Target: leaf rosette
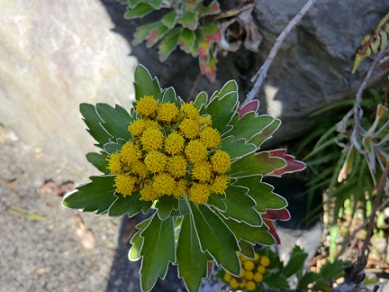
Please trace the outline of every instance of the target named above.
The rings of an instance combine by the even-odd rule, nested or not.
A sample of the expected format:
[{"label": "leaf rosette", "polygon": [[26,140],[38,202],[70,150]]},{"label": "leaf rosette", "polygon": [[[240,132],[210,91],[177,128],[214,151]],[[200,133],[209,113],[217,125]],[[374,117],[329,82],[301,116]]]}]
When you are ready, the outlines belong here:
[{"label": "leaf rosette", "polygon": [[135,106],[128,111],[120,106],[112,107],[106,104],[81,104],[80,109],[89,132],[97,142],[96,146],[100,148],[100,153],[87,153],[87,159],[104,175],[91,177],[91,182],[78,188],[64,198],[63,206],[115,216],[127,214],[130,218],[141,212],[151,214],[148,218],[137,225],[138,230],[131,239],[132,247],[129,254],[131,260],[142,260],[140,273],[142,290],[150,291],[159,277],[164,279],[170,262],[178,266],[179,276],[183,279],[188,290],[197,292],[203,278],[207,277],[209,262],[213,262],[235,275],[240,275],[240,264],[238,253],[250,257],[254,256],[253,245],[258,244],[271,245],[279,242],[272,220],[288,220],[287,201],[281,196],[274,193],[271,185],[262,182],[262,177],[268,175],[280,176],[284,173],[302,170],[306,165],[285,154],[285,150],[261,151],[261,146],[280,125],[280,121],[269,116],[257,114],[258,102],[254,101],[240,108],[237,84],[233,81],[227,82],[220,91],[216,91],[210,98],[202,91],[192,103],[184,103],[172,88],[162,89],[156,78],[152,78],[147,69],[140,65],[135,70],[134,84],[136,99]]}]

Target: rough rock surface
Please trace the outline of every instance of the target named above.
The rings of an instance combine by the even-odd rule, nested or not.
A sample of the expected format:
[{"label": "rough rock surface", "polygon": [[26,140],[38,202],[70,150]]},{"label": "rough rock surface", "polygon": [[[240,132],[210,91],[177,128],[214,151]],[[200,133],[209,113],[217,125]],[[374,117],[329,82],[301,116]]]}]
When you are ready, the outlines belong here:
[{"label": "rough rock surface", "polygon": [[[341,1],[317,1],[295,29],[293,29],[279,51],[270,68],[268,76],[258,95],[261,102],[260,111],[282,119],[283,125],[277,133],[271,144],[279,143],[297,136],[312,128],[313,124],[308,117],[310,113],[344,97],[352,97],[361,83],[361,77],[366,67],[366,61],[355,75],[351,74],[354,56],[364,36],[371,33],[389,8],[387,1],[373,1],[368,0],[356,1],[349,0]],[[242,49],[225,57],[220,57],[217,69],[217,80],[212,84],[205,77],[201,77],[194,92],[204,90],[210,93],[218,89],[228,80],[235,79],[239,84],[242,101],[246,93],[253,87],[249,80],[254,75],[266,58],[276,39],[289,22],[307,1],[303,0],[285,2],[281,0],[277,1],[257,0],[255,5],[254,14],[260,31],[264,38],[259,48],[259,53],[255,54]],[[189,96],[193,85],[199,73],[197,61],[177,49],[165,63],[159,63],[156,49],[148,49],[142,44],[133,48],[133,54],[137,56],[140,62],[148,67],[152,73],[158,77],[164,87],[173,85],[184,99]],[[150,22],[159,18],[153,15],[141,20],[123,20],[124,7],[114,0],[102,0],[115,24],[115,30],[130,41],[136,26]]]}]

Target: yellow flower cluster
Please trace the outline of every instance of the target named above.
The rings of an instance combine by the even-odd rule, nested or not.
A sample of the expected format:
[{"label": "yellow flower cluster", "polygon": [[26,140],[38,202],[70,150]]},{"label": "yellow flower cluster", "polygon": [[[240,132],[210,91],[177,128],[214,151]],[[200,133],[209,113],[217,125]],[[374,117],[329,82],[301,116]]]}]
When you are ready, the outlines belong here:
[{"label": "yellow flower cluster", "polygon": [[244,289],[248,291],[252,291],[256,289],[258,284],[263,281],[263,275],[265,274],[266,270],[270,263],[270,259],[266,256],[261,256],[256,252],[254,259],[248,259],[240,254],[239,258],[242,265],[241,274],[237,277],[234,276],[225,271],[224,277],[224,281],[228,283],[232,289]]},{"label": "yellow flower cluster", "polygon": [[145,96],[136,103],[135,108],[139,118],[131,123],[128,128],[133,140],[125,143],[119,151],[111,154],[108,158],[108,170],[115,175],[115,186],[118,192],[125,196],[130,195],[138,189],[142,200],[153,201],[164,195],[171,195],[177,198],[181,198],[188,194],[190,200],[198,204],[207,202],[210,193],[223,194],[228,186],[229,178],[226,174],[230,168],[230,157],[228,153],[220,149],[221,140],[220,133],[212,125],[211,116],[201,116],[198,109],[191,103],[184,103],[178,107],[174,102],[158,103],[153,96]]}]

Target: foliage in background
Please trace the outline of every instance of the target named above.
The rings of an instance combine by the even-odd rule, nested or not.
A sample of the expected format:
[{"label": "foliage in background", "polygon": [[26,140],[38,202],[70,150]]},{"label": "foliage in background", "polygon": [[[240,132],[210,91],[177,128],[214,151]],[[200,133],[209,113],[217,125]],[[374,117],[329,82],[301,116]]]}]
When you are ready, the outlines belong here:
[{"label": "foliage in background", "polygon": [[[347,263],[339,260],[332,262],[328,262],[322,266],[318,273],[306,270],[305,261],[308,255],[298,245],[291,250],[289,259],[287,263],[282,262],[278,256],[268,247],[263,247],[257,250],[254,259],[249,259],[240,255],[242,266],[241,274],[238,276],[231,275],[228,271],[221,270],[217,273],[217,277],[231,287],[232,291],[237,291],[241,290],[248,291],[255,291],[257,292],[271,290],[277,291],[293,289],[299,291],[316,291],[331,291],[333,281],[344,275],[343,266]],[[291,288],[291,283],[296,286]]]},{"label": "foliage in background", "polygon": [[370,35],[365,36],[361,43],[361,45],[355,57],[353,66],[352,73],[355,73],[358,68],[360,64],[365,58],[370,56],[375,53],[386,50],[388,48],[389,36],[389,11],[381,20],[377,26]]},{"label": "foliage in background", "polygon": [[[312,178],[307,185],[308,189],[307,194],[312,195],[318,189],[326,190],[325,206],[329,216],[327,224],[328,228],[331,232],[331,239],[330,258],[334,259],[338,245],[339,233],[337,222],[345,220],[353,214],[359,214],[356,210],[361,210],[362,218],[366,218],[372,213],[372,204],[378,182],[388,162],[389,152],[389,126],[388,115],[386,106],[388,102],[386,93],[382,93],[372,89],[361,102],[364,113],[362,120],[362,126],[368,129],[364,139],[358,139],[359,150],[354,144],[350,144],[350,138],[353,132],[354,118],[348,109],[354,105],[354,99],[348,99],[340,101],[317,113],[313,117],[317,122],[317,128],[301,141],[296,149],[292,149],[298,156],[313,143],[312,150],[304,156],[303,160],[307,163],[307,167],[312,173]],[[347,224],[352,225],[353,219]],[[332,110],[331,116],[327,113]]]},{"label": "foliage in background", "polygon": [[257,114],[258,102],[254,101],[243,107],[239,106],[238,89],[235,81],[230,81],[210,97],[204,92],[200,93],[193,103],[185,103],[176,94],[173,88],[161,89],[157,78],[152,78],[147,70],[140,64],[135,71],[134,83],[136,102],[129,112],[120,106],[113,107],[102,103],[96,105],[82,104],[80,108],[89,132],[95,139],[101,153],[87,153],[87,159],[102,172],[102,176],[91,177],[91,182],[82,186],[64,198],[63,206],[113,216],[127,215],[131,218],[140,212],[151,215],[137,225],[138,232],[131,239],[132,247],[128,255],[131,260],[142,260],[140,273],[142,290],[147,291],[151,290],[159,277],[164,279],[170,262],[177,265],[179,274],[190,291],[197,291],[202,279],[207,276],[208,262],[213,262],[235,275],[239,275],[241,267],[237,252],[253,259],[255,244],[272,245],[279,242],[273,220],[288,220],[290,216],[286,209],[287,203],[283,197],[273,192],[273,187],[261,181],[263,176],[279,176],[304,169],[305,165],[286,154],[284,149],[262,151],[261,146],[280,125],[280,121],[269,116]]},{"label": "foliage in background", "polygon": [[222,12],[218,1],[211,1],[195,0],[185,1],[139,0],[118,0],[123,4],[127,4],[127,11],[124,16],[127,19],[141,18],[152,12],[159,10],[162,12],[166,12],[161,19],[155,22],[144,25],[138,27],[134,35],[133,45],[137,45],[146,39],[146,47],[149,48],[158,44],[158,49],[160,61],[165,61],[171,53],[175,50],[177,46],[186,53],[198,58],[201,73],[205,75],[212,81],[216,78],[217,53],[221,51],[225,53],[237,51],[243,42],[245,47],[252,51],[257,52],[262,38],[253,22],[251,13],[253,6],[252,1],[241,1],[239,7],[228,11]]}]

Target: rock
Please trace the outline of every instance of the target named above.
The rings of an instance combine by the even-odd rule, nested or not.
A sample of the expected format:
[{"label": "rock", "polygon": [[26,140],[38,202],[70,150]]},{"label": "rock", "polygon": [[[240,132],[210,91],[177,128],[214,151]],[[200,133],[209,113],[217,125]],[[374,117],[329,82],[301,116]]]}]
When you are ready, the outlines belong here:
[{"label": "rock", "polygon": [[[368,0],[356,1],[326,1],[317,1],[298,26],[292,30],[274,60],[258,97],[261,101],[260,112],[269,114],[282,120],[284,125],[276,132],[275,139],[270,140],[269,146],[278,144],[305,133],[313,127],[315,123],[308,118],[310,113],[345,97],[352,97],[361,83],[361,76],[368,62],[364,63],[355,75],[351,74],[355,54],[364,36],[370,33],[387,11],[387,3],[376,1],[374,3]],[[144,43],[133,48],[133,54],[137,56],[140,62],[150,69],[152,75],[158,76],[163,87],[173,86],[184,99],[188,98],[192,91],[196,93],[203,90],[210,94],[221,87],[227,80],[234,79],[239,83],[241,101],[252,87],[249,80],[257,71],[268,55],[276,39],[292,18],[296,15],[307,1],[301,0],[291,2],[258,0],[255,5],[254,14],[259,30],[264,37],[257,54],[242,49],[225,57],[219,57],[216,82],[211,83],[204,77],[200,77],[197,87],[193,89],[193,85],[198,77],[199,71],[197,61],[179,50],[175,51],[164,64],[159,62],[156,49],[146,49]],[[126,7],[113,0],[102,0],[116,26],[114,30],[122,35],[130,42],[136,27],[160,19],[160,15],[154,14],[141,19],[127,21],[122,18]],[[375,80],[382,74],[376,74]]]},{"label": "rock", "polygon": [[[99,1],[75,0],[59,2],[32,0],[28,2],[17,0],[15,1],[1,1],[0,17],[1,21],[0,36],[1,40],[0,51],[0,123],[14,131],[17,136],[33,150],[38,149],[44,154],[55,158],[58,165],[70,163],[72,168],[85,171],[85,167],[89,167],[84,155],[89,151],[94,150],[93,140],[86,131],[78,109],[81,102],[104,102],[112,104],[119,103],[128,108],[133,94],[132,81],[136,58],[128,56],[130,48],[124,39],[110,31],[113,25],[104,8]],[[88,168],[89,174],[94,170]]]}]

